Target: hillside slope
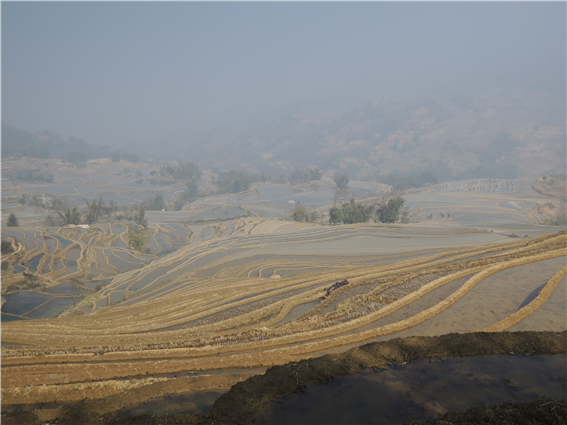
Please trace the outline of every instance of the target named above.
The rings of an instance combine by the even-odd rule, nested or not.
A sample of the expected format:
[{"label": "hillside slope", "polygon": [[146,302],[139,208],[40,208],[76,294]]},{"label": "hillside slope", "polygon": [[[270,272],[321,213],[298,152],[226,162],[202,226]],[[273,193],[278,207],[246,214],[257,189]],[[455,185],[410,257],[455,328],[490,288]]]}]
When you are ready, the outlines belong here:
[{"label": "hillside slope", "polygon": [[299,101],[273,112],[267,114],[253,122],[219,128],[199,136],[168,141],[157,146],[149,147],[150,155],[162,159],[177,157],[199,162],[202,167],[219,166],[227,168],[239,166],[261,170],[290,171],[313,165],[326,169],[343,169],[359,178],[371,178],[377,174],[396,171],[405,172],[420,169],[438,170],[450,177],[498,177],[533,176],[564,169],[566,127],[565,122],[565,104],[562,100],[543,93],[514,90],[469,90],[471,91],[435,93],[424,95],[411,94],[388,100]]}]

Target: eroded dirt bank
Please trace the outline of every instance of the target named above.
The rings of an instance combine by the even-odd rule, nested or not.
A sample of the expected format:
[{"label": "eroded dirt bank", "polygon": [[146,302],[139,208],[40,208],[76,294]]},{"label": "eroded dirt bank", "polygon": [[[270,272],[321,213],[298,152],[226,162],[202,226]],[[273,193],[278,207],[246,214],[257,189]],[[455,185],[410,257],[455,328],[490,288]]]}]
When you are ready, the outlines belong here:
[{"label": "eroded dirt bank", "polygon": [[411,337],[367,344],[340,354],[334,354],[273,367],[267,370],[265,374],[253,376],[233,386],[230,391],[218,398],[210,415],[169,415],[165,417],[152,417],[126,418],[115,416],[114,412],[125,403],[117,401],[124,397],[132,398],[132,403],[139,397],[147,399],[153,391],[157,397],[164,392],[163,384],[152,385],[139,389],[142,393],[123,394],[92,402],[61,407],[53,410],[2,414],[2,424],[112,424],[116,423],[143,424],[151,423],[218,424],[243,424],[251,422],[262,407],[285,395],[302,389],[306,386],[330,380],[335,377],[357,372],[365,368],[426,358],[504,354],[554,354],[567,352],[567,331],[559,332],[519,332],[450,334],[437,337]]}]

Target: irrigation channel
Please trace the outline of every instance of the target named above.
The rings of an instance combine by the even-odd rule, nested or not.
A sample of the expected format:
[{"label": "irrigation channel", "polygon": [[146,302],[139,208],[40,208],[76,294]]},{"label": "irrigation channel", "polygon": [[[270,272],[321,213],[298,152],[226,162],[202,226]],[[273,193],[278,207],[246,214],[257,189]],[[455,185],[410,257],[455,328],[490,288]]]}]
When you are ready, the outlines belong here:
[{"label": "irrigation channel", "polygon": [[[16,212],[22,226],[2,229],[2,238],[12,246],[12,252],[2,257],[2,405],[58,404],[100,399],[148,389],[147,398],[155,396],[166,385],[171,396],[189,392],[225,391],[269,367],[326,355],[337,355],[366,343],[416,336],[434,336],[457,332],[564,331],[565,321],[567,233],[547,224],[538,206],[546,200],[532,190],[530,181],[485,179],[447,183],[409,192],[405,195],[414,223],[389,225],[374,223],[333,226],[327,224],[289,222],[292,200],[320,212],[328,211],[337,196],[331,180],[295,186],[259,184],[238,195],[213,195],[196,201],[180,211],[148,211],[148,252],[141,253],[128,247],[127,222],[103,222],[85,228],[74,226],[55,227],[47,225],[48,210],[14,202],[23,193],[55,193],[80,206],[83,197],[134,205],[161,191],[168,202],[182,185],[154,186],[134,178],[135,171],[112,173],[98,163],[90,163],[79,177],[73,169],[63,168],[52,186],[3,181],[3,213]],[[390,189],[377,183],[353,182],[339,201],[355,198],[368,203],[378,201]],[[152,167],[139,164],[143,180]]]}]

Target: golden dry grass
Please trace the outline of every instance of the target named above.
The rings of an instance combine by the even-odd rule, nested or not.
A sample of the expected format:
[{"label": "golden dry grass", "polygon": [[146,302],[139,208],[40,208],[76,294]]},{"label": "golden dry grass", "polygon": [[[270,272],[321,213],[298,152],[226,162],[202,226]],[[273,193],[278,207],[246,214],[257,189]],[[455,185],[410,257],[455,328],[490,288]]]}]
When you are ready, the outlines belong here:
[{"label": "golden dry grass", "polygon": [[[234,260],[236,277],[223,276],[222,272],[201,281],[193,277],[192,284],[158,298],[108,309],[95,314],[37,321],[8,322],[3,325],[2,341],[25,345],[2,347],[2,391],[7,400],[21,398],[25,391],[35,400],[50,392],[37,389],[42,385],[53,386],[79,384],[83,386],[93,382],[110,382],[120,378],[206,369],[226,369],[280,364],[333,348],[341,347],[409,329],[451,307],[483,279],[502,270],[567,255],[567,235],[563,232],[556,235],[545,235],[482,247],[469,247],[382,265],[351,266],[344,264],[329,265],[329,271],[314,272],[308,257],[296,262],[297,274],[277,279],[250,277],[251,270],[271,270],[293,266],[294,261],[268,258],[252,265]],[[471,276],[448,297],[406,319],[383,326],[362,330],[366,326],[414,302],[430,292],[466,276]],[[306,314],[293,320],[280,323],[295,306],[322,299],[329,285],[346,278],[350,283],[335,291]],[[515,322],[541,305],[558,280],[557,273],[542,290],[540,296],[526,307],[502,322]],[[398,297],[386,295],[398,290]]]}]

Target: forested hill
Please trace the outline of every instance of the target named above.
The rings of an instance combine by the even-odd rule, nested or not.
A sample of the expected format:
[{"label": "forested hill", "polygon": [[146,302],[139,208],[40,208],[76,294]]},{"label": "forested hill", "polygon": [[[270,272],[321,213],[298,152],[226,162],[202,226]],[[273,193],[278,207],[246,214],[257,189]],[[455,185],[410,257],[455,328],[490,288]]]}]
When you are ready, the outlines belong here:
[{"label": "forested hill", "polygon": [[77,137],[71,136],[66,140],[57,134],[53,134],[47,131],[35,134],[27,131],[17,129],[9,125],[2,123],[1,135],[2,139],[1,150],[2,158],[17,157],[45,158],[62,159],[67,162],[84,162],[89,159],[104,158],[110,157],[111,147],[106,145],[97,145],[89,143]]},{"label": "forested hill", "polygon": [[198,163],[203,168],[217,166],[226,168],[241,167],[287,173],[309,166],[317,166],[323,169],[341,169],[358,178],[366,179],[393,172],[432,171],[446,178],[503,177],[529,176],[565,169],[565,100],[547,94],[515,90],[470,90],[404,96],[389,100],[375,99],[331,101],[299,101],[264,116],[253,122],[219,128],[202,135],[146,146],[148,156],[164,159],[182,157]]}]

